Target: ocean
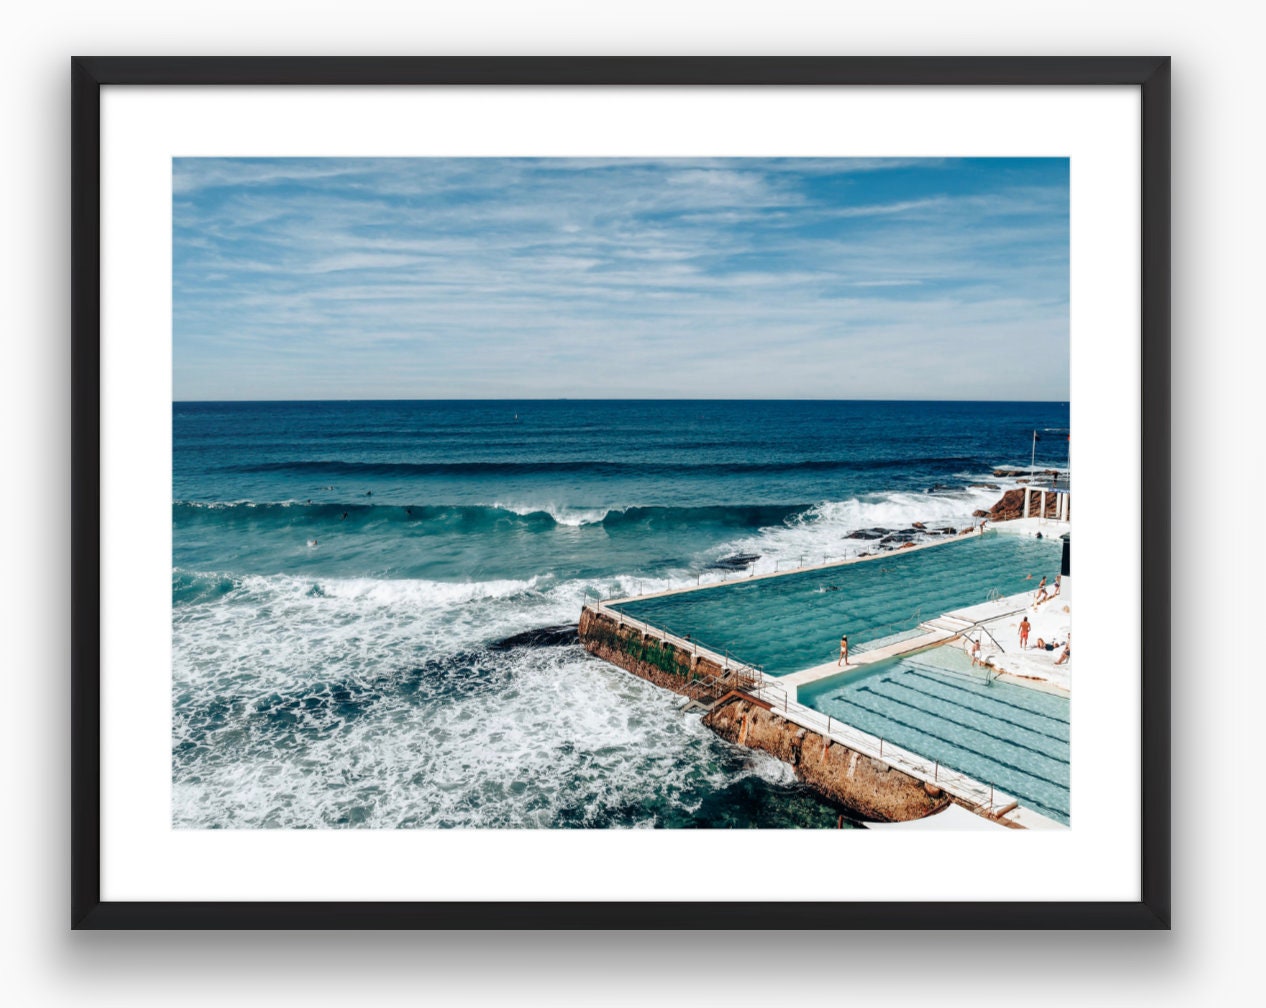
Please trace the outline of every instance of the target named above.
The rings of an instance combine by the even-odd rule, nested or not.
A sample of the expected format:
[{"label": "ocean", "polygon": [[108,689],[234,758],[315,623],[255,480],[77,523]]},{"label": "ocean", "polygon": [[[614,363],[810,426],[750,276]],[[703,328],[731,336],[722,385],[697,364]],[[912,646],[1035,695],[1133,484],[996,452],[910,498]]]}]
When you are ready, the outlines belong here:
[{"label": "ocean", "polygon": [[[722,576],[745,556],[763,570],[866,548],[868,530],[969,524],[1014,481],[991,475],[996,467],[1028,467],[1033,433],[1067,429],[1067,403],[936,402],[499,400],[495,401],[193,402],[173,404],[172,724],[173,825],[185,828],[835,828],[844,810],[817,798],[777,759],[724,742],[678,708],[682,699],[590,656],[574,640],[574,626],[585,598],[635,594]],[[1036,442],[1038,466],[1063,468],[1068,458],[1064,433],[1046,433]]]}]

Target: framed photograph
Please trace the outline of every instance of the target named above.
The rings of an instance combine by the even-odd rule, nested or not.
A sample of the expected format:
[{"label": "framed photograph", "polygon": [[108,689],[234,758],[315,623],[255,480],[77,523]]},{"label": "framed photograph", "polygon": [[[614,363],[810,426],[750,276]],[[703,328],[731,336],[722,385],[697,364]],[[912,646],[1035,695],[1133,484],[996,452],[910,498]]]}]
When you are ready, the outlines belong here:
[{"label": "framed photograph", "polygon": [[1169,59],[1125,58],[79,58],[73,68],[73,414],[72,923],[73,928],[1169,928]]}]

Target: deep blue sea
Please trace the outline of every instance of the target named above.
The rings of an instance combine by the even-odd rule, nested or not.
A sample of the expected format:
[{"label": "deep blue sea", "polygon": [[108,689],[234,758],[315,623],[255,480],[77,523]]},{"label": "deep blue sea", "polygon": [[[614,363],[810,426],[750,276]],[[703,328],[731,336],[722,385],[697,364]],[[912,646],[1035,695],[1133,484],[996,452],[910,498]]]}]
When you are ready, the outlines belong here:
[{"label": "deep blue sea", "polygon": [[[721,576],[741,555],[761,570],[867,549],[866,530],[967,524],[1014,482],[991,474],[997,466],[1028,466],[1033,432],[1067,428],[1067,404],[789,401],[527,401],[449,401],[176,403],[173,408],[173,823],[190,828],[403,827],[835,827],[840,809],[820,801],[773,758],[725,743],[677,708],[681,699],[591,657],[562,632],[512,640],[531,631],[575,624],[585,597],[634,594]],[[1039,465],[1063,467],[1068,456],[1064,434],[1048,433],[1037,442]]]}]

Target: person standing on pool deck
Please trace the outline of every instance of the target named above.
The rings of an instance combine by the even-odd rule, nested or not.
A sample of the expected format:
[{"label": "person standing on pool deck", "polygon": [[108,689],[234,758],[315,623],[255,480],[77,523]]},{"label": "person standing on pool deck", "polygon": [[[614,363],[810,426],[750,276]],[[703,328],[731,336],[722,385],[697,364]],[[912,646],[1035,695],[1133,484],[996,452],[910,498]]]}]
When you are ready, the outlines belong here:
[{"label": "person standing on pool deck", "polygon": [[1046,576],[1043,576],[1040,581],[1036,592],[1034,604],[1035,606],[1045,600],[1046,596],[1045,585],[1046,587],[1047,580]]},{"label": "person standing on pool deck", "polygon": [[1025,614],[1019,626],[1019,640],[1021,649],[1027,649],[1028,645],[1028,639],[1031,626]]},{"label": "person standing on pool deck", "polygon": [[841,665],[846,667],[849,665],[848,658],[849,647],[847,635],[842,635],[840,643],[840,656],[837,662],[837,668]]}]

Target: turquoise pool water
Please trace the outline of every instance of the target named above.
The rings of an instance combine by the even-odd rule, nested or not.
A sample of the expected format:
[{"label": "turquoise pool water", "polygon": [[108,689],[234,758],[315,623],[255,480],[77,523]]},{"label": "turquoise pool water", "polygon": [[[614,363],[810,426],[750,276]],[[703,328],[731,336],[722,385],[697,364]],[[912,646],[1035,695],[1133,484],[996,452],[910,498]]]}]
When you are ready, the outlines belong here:
[{"label": "turquoise pool water", "polygon": [[987,601],[992,593],[1012,594],[1035,588],[1043,573],[1052,581],[1059,568],[1062,547],[1058,539],[1037,539],[1002,533],[991,533],[915,551],[895,552],[854,564],[805,573],[736,582],[712,588],[621,604],[615,607],[633,617],[758,667],[773,675],[783,675],[837,659],[839,636],[847,632],[852,647],[913,628],[920,622],[952,610]]},{"label": "turquoise pool water", "polygon": [[1010,794],[1023,806],[1064,824],[1069,824],[1069,699],[1002,682],[986,683],[984,675],[957,646],[949,645],[904,658],[874,664],[859,672],[801,687],[797,694],[800,702]]}]

